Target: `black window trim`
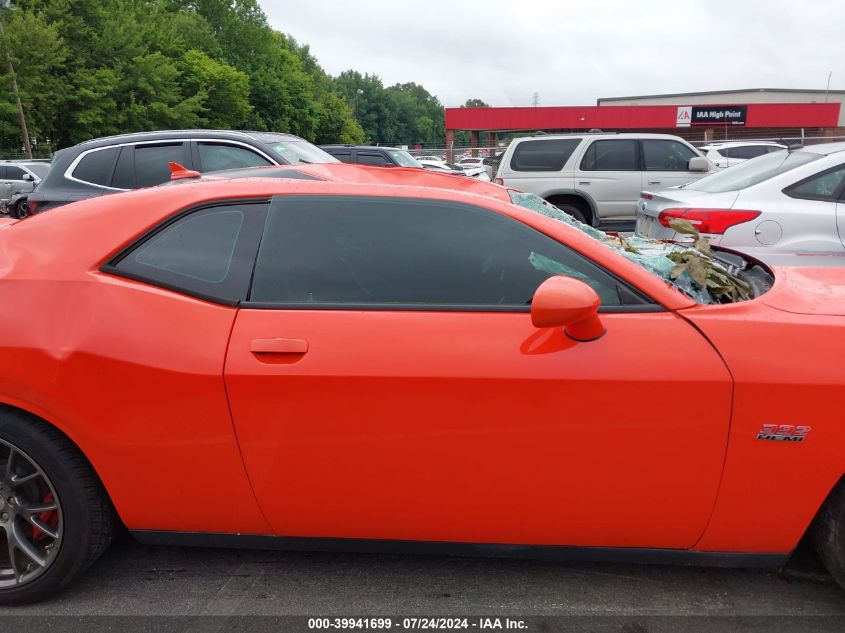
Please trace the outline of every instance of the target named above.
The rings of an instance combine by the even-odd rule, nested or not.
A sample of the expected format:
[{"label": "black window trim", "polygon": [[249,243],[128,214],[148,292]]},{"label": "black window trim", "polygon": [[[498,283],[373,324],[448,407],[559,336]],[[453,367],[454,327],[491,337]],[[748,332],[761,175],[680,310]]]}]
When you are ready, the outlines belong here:
[{"label": "black window trim", "polygon": [[[125,145],[118,148],[119,150],[113,165],[111,175],[109,181],[111,188],[121,191],[132,191],[137,189],[137,179],[135,169],[135,147],[132,145]],[[132,189],[119,188],[114,186],[115,175],[117,174],[117,168],[125,154],[129,166],[132,184]]]},{"label": "black window trim", "polygon": [[[100,272],[114,276],[144,283],[183,295],[229,307],[236,307],[241,304],[248,294],[250,288],[262,232],[271,200],[268,196],[256,198],[244,198],[218,199],[185,208],[173,214],[134,240],[99,268]],[[242,298],[233,300],[216,295],[190,290],[176,284],[172,284],[146,276],[120,270],[116,267],[121,261],[145,243],[183,218],[194,213],[209,209],[234,206],[261,206],[265,206],[262,219],[254,220],[262,227],[256,238],[248,236],[240,239],[252,239],[249,276],[249,282],[244,290]]]},{"label": "black window trim", "polygon": [[[600,139],[592,139],[583,152],[577,170],[588,173],[610,173],[619,172],[632,173],[644,171],[643,150],[639,139],[623,138],[604,138]],[[609,142],[629,141],[635,143],[635,155],[637,163],[634,169],[618,169],[610,170],[588,169],[583,168],[587,153],[599,142]]]},{"label": "black window trim", "polygon": [[808,182],[824,176],[829,173],[845,169],[845,163],[840,163],[839,165],[823,170],[796,182],[782,189],[782,193],[791,198],[801,200],[806,200],[836,203],[845,199],[845,177],[831,197],[806,195],[799,195],[794,193],[794,189]]},{"label": "black window trim", "polygon": [[[249,295],[239,303],[239,307],[246,309],[281,310],[377,311],[418,312],[530,313],[531,305],[515,306],[465,304],[374,303],[304,302],[270,302],[249,300]],[[620,293],[620,286],[631,296],[641,299],[642,303],[609,306],[601,305],[598,313],[642,313],[665,312],[665,308],[651,297],[641,290],[581,252],[536,228],[509,216],[503,216],[567,248],[575,255],[587,261],[614,280]],[[295,195],[273,196],[288,199],[319,198],[366,198],[372,196],[360,196],[313,194],[299,194]],[[463,202],[448,201],[492,214],[498,213],[482,206]],[[417,202],[432,202],[427,198],[402,198]],[[253,277],[257,261],[259,244],[257,248],[253,265]],[[250,283],[249,293],[253,290]],[[373,196],[381,199],[384,196]]]}]

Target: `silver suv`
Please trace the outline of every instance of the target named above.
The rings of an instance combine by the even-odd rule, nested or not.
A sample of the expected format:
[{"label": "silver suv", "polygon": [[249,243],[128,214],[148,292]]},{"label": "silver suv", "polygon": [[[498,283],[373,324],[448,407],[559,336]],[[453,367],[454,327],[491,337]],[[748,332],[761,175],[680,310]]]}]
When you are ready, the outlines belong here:
[{"label": "silver suv", "polygon": [[672,135],[631,133],[621,134],[590,134],[540,135],[514,139],[505,152],[499,165],[496,183],[538,195],[579,220],[594,226],[634,223],[640,191],[647,188],[667,188],[696,180],[717,168],[685,140]]},{"label": "silver suv", "polygon": [[[0,205],[4,210],[16,193],[26,193],[31,192],[50,170],[50,161],[31,160],[33,161],[14,160],[16,161],[0,161]],[[16,213],[16,209],[10,208],[11,213]]]}]

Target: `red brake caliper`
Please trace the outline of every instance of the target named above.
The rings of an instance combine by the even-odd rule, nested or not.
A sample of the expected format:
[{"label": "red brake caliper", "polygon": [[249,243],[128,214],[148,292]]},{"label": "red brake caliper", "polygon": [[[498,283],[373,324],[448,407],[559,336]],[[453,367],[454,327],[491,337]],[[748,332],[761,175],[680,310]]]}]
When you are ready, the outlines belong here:
[{"label": "red brake caliper", "polygon": [[[36,515],[42,522],[52,527],[56,527],[58,523],[58,514],[56,510],[47,510]],[[47,535],[43,532],[40,528],[33,526],[32,539],[37,540],[43,538]],[[43,503],[52,503],[54,500],[53,492],[49,492],[43,499]]]}]

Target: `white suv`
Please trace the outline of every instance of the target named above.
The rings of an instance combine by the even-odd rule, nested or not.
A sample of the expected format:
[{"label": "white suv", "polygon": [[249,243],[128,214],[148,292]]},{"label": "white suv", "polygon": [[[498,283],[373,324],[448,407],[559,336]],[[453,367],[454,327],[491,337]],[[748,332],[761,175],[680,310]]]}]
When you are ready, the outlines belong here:
[{"label": "white suv", "polygon": [[788,148],[787,146],[779,143],[762,141],[730,142],[713,143],[700,147],[699,150],[712,162],[718,167],[725,168],[738,164],[746,160]]},{"label": "white suv", "polygon": [[505,152],[499,165],[496,183],[538,195],[579,220],[594,226],[634,222],[640,192],[647,188],[666,188],[690,182],[718,169],[685,140],[672,135],[631,133],[621,134],[590,134],[540,135],[514,139]]}]

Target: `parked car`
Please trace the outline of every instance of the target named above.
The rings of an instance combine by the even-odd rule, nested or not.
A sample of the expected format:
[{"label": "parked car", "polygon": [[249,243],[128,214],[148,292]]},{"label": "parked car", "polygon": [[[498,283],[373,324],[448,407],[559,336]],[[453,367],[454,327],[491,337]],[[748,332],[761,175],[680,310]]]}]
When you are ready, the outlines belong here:
[{"label": "parked car", "polygon": [[692,221],[715,244],[743,251],[764,260],[787,253],[844,253],[845,217],[845,142],[810,145],[794,151],[781,150],[758,157],[679,188],[643,191],[638,206],[637,234],[649,238],[674,240],[680,238],[668,223],[675,217]]},{"label": "parked car", "polygon": [[303,139],[292,135],[272,132],[248,132],[201,130],[177,130],[136,133],[95,139],[56,152],[53,159],[53,168],[29,199],[29,212],[34,214],[77,200],[160,184],[170,178],[169,162],[176,162],[187,168],[203,172],[238,167],[326,162],[337,162],[334,158]]},{"label": "parked car", "polygon": [[327,145],[321,145],[322,149],[342,162],[378,166],[397,166],[423,168],[421,164],[406,150],[398,148],[382,146]]},{"label": "parked car", "polygon": [[480,156],[475,157],[471,156],[469,157],[464,157],[458,160],[457,165],[464,169],[475,168],[479,168],[483,167],[484,163],[483,162],[484,158]]},{"label": "parked car", "polygon": [[[635,261],[634,254],[591,237],[591,229],[538,212],[535,197],[467,179],[403,169],[361,171],[367,177],[397,180],[394,185],[269,177],[192,179],[67,206],[23,221],[0,220],[0,319],[27,328],[0,328],[0,534],[0,604],[49,598],[83,572],[107,547],[119,523],[146,543],[392,550],[416,541],[431,553],[442,551],[748,566],[782,566],[808,529],[833,577],[845,584],[845,430],[840,414],[845,378],[845,271],[838,269],[771,269],[738,255],[735,275],[757,276],[752,298],[727,305],[701,305]],[[530,206],[444,188],[402,185],[403,176],[489,189]],[[658,385],[670,392],[679,406],[633,406]],[[329,164],[270,169],[318,173]]]},{"label": "parked car", "polygon": [[702,146],[698,149],[713,163],[718,167],[725,168],[738,164],[746,160],[788,148],[785,144],[762,141],[735,141],[731,142],[712,143]]},{"label": "parked car", "polygon": [[47,174],[50,170],[50,162],[41,160],[23,161],[0,161],[0,207],[6,210],[12,217],[21,218],[27,214],[27,200],[28,196]]},{"label": "parked car", "polygon": [[436,162],[441,163],[445,165],[447,163],[443,157],[435,155],[415,155],[413,156],[419,163],[424,161],[429,162]]},{"label": "parked car", "polygon": [[465,171],[454,166],[451,167],[443,161],[436,161],[424,159],[416,159],[419,164],[425,169],[456,175],[465,176],[467,175]]},{"label": "parked car", "polygon": [[541,135],[514,139],[505,151],[498,168],[496,181],[500,184],[536,194],[582,222],[596,226],[620,224],[625,228],[633,228],[639,194],[645,187],[681,185],[718,169],[684,139],[672,135],[632,133],[628,134],[588,133],[587,134]]}]

